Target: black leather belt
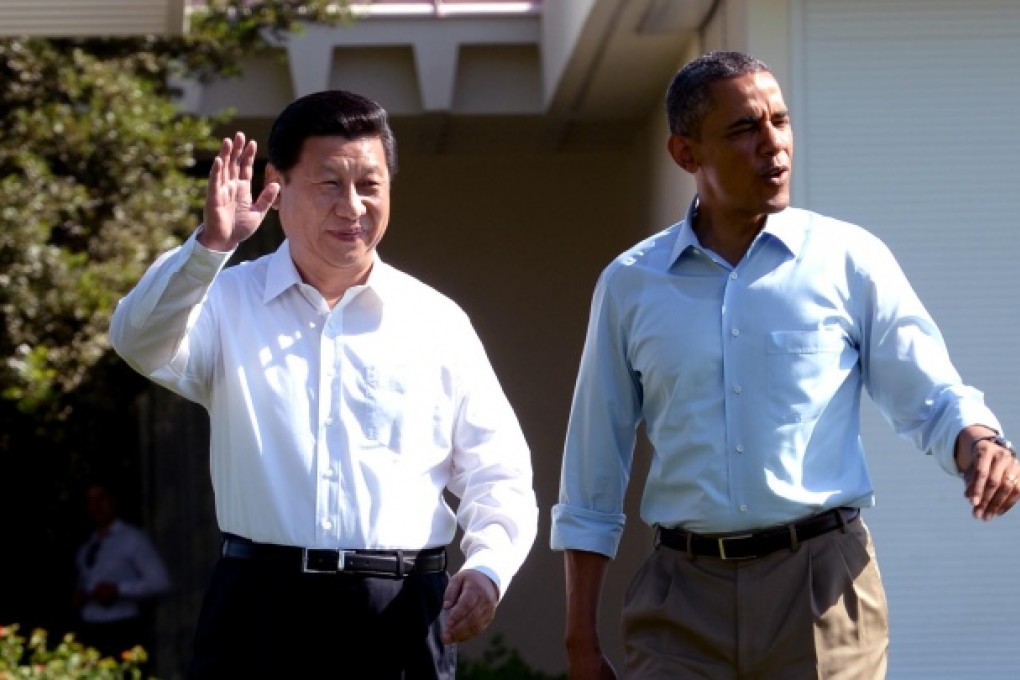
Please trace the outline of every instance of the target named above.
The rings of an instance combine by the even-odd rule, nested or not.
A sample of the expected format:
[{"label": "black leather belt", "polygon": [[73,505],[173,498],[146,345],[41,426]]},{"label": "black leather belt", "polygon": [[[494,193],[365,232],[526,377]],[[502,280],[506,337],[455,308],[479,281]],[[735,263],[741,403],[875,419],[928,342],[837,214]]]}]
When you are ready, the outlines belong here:
[{"label": "black leather belt", "polygon": [[411,574],[444,572],[447,566],[446,551],[443,547],[426,549],[419,551],[357,549],[351,550],[313,549],[257,542],[231,534],[225,534],[221,549],[221,556],[230,558],[266,560],[275,562],[285,567],[291,567],[303,573],[322,574],[351,574],[397,578],[403,578]]},{"label": "black leather belt", "polygon": [[837,508],[794,523],[746,533],[726,534],[697,534],[677,528],[657,528],[656,545],[662,545],[675,550],[687,552],[691,556],[713,557],[724,560],[742,560],[758,558],[783,549],[795,549],[799,543],[845,526],[859,518],[860,512],[858,508]]}]

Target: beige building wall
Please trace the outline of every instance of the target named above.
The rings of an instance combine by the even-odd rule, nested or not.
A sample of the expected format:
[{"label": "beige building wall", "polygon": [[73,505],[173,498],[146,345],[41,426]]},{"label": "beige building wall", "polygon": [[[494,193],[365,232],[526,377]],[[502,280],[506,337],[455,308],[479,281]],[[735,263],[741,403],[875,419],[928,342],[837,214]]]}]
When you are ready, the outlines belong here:
[{"label": "beige building wall", "polygon": [[[581,351],[592,290],[599,272],[613,257],[652,228],[647,153],[651,125],[634,128],[631,142],[591,151],[550,153],[512,151],[514,139],[494,139],[488,152],[441,155],[404,152],[394,186],[392,223],[379,251],[387,262],[418,276],[458,301],[472,318],[532,446],[536,490],[541,511],[539,537],[530,556],[501,605],[494,626],[483,639],[462,646],[462,655],[478,657],[495,633],[536,668],[555,673],[566,668],[562,642],[564,601],[562,556],[549,550],[549,510],[557,497],[562,446],[578,359]],[[647,542],[625,543],[625,556],[613,570],[632,571],[637,557],[647,552]],[[605,623],[619,620],[613,602],[621,599],[623,585],[617,577],[609,585]],[[399,120],[394,122],[398,143],[402,133]]]}]

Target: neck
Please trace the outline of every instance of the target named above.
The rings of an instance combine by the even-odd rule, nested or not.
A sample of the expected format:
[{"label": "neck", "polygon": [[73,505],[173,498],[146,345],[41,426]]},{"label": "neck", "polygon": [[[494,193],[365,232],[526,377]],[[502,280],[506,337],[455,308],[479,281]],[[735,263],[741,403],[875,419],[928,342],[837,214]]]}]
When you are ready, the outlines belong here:
[{"label": "neck", "polygon": [[302,279],[317,290],[324,299],[331,310],[336,306],[350,288],[363,284],[367,281],[371,267],[363,271],[349,270],[331,271],[329,277],[322,279],[310,276],[299,268]]},{"label": "neck", "polygon": [[767,216],[763,214],[749,219],[730,219],[702,210],[700,205],[692,225],[694,231],[702,245],[718,254],[731,264],[736,265],[744,256],[752,243],[765,224]]}]

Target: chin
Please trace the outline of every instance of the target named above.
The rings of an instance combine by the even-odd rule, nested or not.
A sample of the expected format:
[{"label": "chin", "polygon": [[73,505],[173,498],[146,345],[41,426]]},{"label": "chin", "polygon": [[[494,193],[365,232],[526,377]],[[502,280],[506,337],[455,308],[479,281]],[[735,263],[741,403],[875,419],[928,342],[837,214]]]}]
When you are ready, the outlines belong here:
[{"label": "chin", "polygon": [[789,195],[785,195],[780,197],[776,197],[766,202],[765,212],[768,214],[772,214],[780,212],[786,209],[790,204]]}]

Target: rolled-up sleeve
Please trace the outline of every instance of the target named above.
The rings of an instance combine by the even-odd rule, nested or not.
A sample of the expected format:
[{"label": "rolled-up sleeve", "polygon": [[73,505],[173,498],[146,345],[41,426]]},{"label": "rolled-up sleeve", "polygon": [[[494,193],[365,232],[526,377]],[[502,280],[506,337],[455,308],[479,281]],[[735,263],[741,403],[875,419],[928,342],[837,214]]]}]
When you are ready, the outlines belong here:
[{"label": "rolled-up sleeve", "polygon": [[551,548],[555,550],[573,549],[597,552],[613,558],[616,554],[625,524],[623,505],[633,460],[636,432],[641,412],[641,386],[628,360],[626,349],[626,324],[622,323],[606,284],[613,270],[609,269],[600,278],[595,290],[569,418],[562,464],[559,502],[552,508]]}]

